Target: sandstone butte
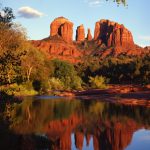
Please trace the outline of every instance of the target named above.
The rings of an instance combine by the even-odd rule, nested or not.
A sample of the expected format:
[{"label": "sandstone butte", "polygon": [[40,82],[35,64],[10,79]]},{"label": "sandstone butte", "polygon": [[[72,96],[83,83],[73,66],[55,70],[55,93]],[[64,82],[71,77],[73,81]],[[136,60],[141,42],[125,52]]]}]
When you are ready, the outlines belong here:
[{"label": "sandstone butte", "polygon": [[91,31],[92,30],[88,29],[87,38],[88,41],[91,41],[92,40],[92,36]]},{"label": "sandstone butte", "polygon": [[77,27],[76,34],[76,41],[79,41],[80,42],[85,40],[85,30],[83,25],[81,25]]},{"label": "sandstone butte", "polygon": [[150,48],[148,47],[143,48],[135,44],[133,38],[132,34],[128,29],[124,27],[124,25],[108,20],[101,20],[95,23],[94,37],[92,39],[92,35],[90,29],[88,29],[87,37],[85,39],[85,30],[83,25],[78,26],[76,32],[76,40],[73,40],[73,23],[67,19],[63,17],[57,17],[50,25],[50,36],[44,39],[31,41],[33,45],[42,51],[46,53],[48,58],[51,59],[57,58],[62,60],[66,60],[71,62],[74,63],[80,62],[83,57],[83,56],[90,55],[96,55],[100,57],[98,58],[103,58],[108,56],[112,56],[115,57],[122,54],[124,55],[133,56],[141,56],[145,54],[150,54]]}]

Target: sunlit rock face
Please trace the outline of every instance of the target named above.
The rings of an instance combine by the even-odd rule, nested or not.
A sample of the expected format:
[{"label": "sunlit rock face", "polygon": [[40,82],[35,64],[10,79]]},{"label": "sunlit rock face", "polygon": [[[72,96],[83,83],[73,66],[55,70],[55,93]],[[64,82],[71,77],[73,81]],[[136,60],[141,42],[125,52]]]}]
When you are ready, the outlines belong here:
[{"label": "sunlit rock face", "polygon": [[134,47],[134,44],[132,35],[130,31],[123,26],[125,25],[121,25],[115,22],[114,22],[107,20],[101,20],[97,22],[96,23],[95,25],[94,40],[99,40],[102,42],[100,43],[105,43],[108,47],[115,46],[130,47]]},{"label": "sunlit rock face", "polygon": [[73,23],[67,19],[63,17],[59,17],[57,18],[51,23],[50,28],[50,36],[53,36],[58,35],[64,39],[64,41],[68,42],[72,42],[73,40]]},{"label": "sunlit rock face", "polygon": [[40,40],[36,41],[32,41],[32,44],[39,49],[44,52],[45,52],[48,58],[51,59],[57,58],[62,60],[66,60],[72,63],[76,63],[79,62],[84,61],[83,56],[98,56],[99,59],[104,58],[108,56],[110,56],[114,57],[122,55],[131,56],[142,56],[146,54],[150,54],[150,49],[149,47],[143,48],[135,44],[134,43],[133,37],[131,32],[123,25],[109,20],[101,20],[95,23],[95,25],[94,38],[92,38],[91,30],[89,28],[88,31],[86,38],[85,35],[85,30],[84,25],[81,25],[77,27],[75,40],[73,38],[73,23],[67,19],[63,17],[59,17],[55,19],[54,20],[50,26],[50,36],[47,38]]},{"label": "sunlit rock face", "polygon": [[46,54],[49,59],[53,59],[57,58],[62,60],[66,60],[72,63],[76,63],[80,61],[79,58],[79,57],[83,55],[83,52],[79,50],[75,44],[73,42],[73,23],[67,19],[63,17],[58,17],[51,23],[50,28],[50,37],[43,39],[44,40],[32,41],[32,43],[33,45],[42,51],[46,53]]},{"label": "sunlit rock face", "polygon": [[53,59],[57,58],[62,60],[66,60],[71,62],[74,63],[78,62],[79,60],[78,58],[83,55],[83,54],[84,53],[79,50],[78,49],[74,44],[67,43],[65,42],[57,36],[53,37],[47,40],[32,41],[32,44],[39,49],[45,53],[46,53],[46,54],[49,59]]},{"label": "sunlit rock face", "polygon": [[85,30],[83,25],[81,25],[77,27],[76,34],[76,41],[80,42],[85,40]]},{"label": "sunlit rock face", "polygon": [[134,43],[133,37],[131,32],[123,25],[109,20],[104,20],[104,19],[97,22],[96,21],[94,35],[94,39],[99,46],[104,45],[106,46],[105,50],[99,51],[97,55],[98,55],[103,58],[109,56],[115,56],[115,57],[120,55],[133,56],[142,56],[146,54],[149,54],[150,52],[148,49],[146,50],[143,48],[135,44]]},{"label": "sunlit rock face", "polygon": [[92,40],[92,36],[91,31],[92,30],[88,29],[87,38],[88,41],[91,41]]},{"label": "sunlit rock face", "polygon": [[150,50],[150,46],[146,46],[145,49]]},{"label": "sunlit rock face", "polygon": [[84,137],[84,133],[80,132],[76,132],[75,135],[75,142],[76,148],[79,148],[77,149],[82,150],[83,146]]}]

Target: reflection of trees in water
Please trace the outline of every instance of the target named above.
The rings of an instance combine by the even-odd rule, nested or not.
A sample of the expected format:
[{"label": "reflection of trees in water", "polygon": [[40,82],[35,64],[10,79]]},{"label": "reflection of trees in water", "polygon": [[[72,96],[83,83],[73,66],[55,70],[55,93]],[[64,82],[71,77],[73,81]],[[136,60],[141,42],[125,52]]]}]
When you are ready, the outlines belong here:
[{"label": "reflection of trees in water", "polygon": [[[40,130],[45,124],[53,120],[59,120],[63,119],[68,118],[73,114],[77,114],[79,116],[83,116],[84,120],[83,124],[93,127],[94,123],[95,123],[99,121],[104,122],[108,120],[114,124],[117,120],[125,124],[128,119],[132,119],[134,120],[139,124],[150,125],[150,120],[149,116],[150,112],[150,109],[140,106],[128,106],[108,103],[96,101],[90,101],[68,100],[37,100],[31,99],[33,100],[26,100],[24,101],[20,104],[15,104],[11,114],[11,118],[10,119],[14,128],[17,126],[18,127],[22,127],[23,124],[27,124],[26,128],[30,127],[31,131],[36,131]],[[28,126],[29,122],[31,124]],[[23,130],[25,129],[21,129],[19,130]]]},{"label": "reflection of trees in water", "polygon": [[[53,120],[57,120],[67,118],[79,108],[78,106],[80,102],[73,101],[59,100],[36,100],[32,99],[34,100],[26,100],[24,101],[20,104],[15,104],[11,113],[10,122],[11,120],[11,126],[12,128],[17,130],[18,133],[18,131],[28,133],[36,131],[42,131],[43,126],[47,123]],[[24,126],[24,128],[21,127]]]},{"label": "reflection of trees in water", "polygon": [[116,104],[107,103],[98,101],[94,101],[64,100],[33,100],[26,100],[19,104],[14,105],[14,109],[11,113],[11,117],[10,119],[12,123],[11,126],[17,135],[18,134],[44,133],[46,133],[48,137],[49,141],[53,147],[63,149],[71,147],[71,137],[72,131],[75,135],[75,141],[76,147],[82,148],[83,144],[83,140],[86,135],[87,142],[85,142],[89,143],[88,137],[93,138],[93,144],[96,149],[121,150],[125,148],[131,141],[133,133],[138,129],[142,127],[149,127],[150,123],[149,115],[150,113],[150,109],[140,106],[128,106]]}]

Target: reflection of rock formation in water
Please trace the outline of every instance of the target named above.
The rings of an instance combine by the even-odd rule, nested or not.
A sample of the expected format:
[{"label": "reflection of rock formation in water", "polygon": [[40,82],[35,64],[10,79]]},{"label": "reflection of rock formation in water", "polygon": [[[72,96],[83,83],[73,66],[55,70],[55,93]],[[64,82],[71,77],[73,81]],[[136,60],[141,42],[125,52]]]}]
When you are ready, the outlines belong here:
[{"label": "reflection of rock formation in water", "polygon": [[133,134],[140,126],[137,125],[135,121],[131,120],[128,120],[128,121],[124,123],[119,122],[112,123],[108,121],[106,122],[108,123],[97,123],[95,129],[94,127],[94,132],[91,137],[90,135],[92,133],[78,131],[78,129],[79,125],[84,128],[83,131],[86,131],[86,126],[83,127],[83,120],[82,119],[77,117],[78,116],[72,116],[72,117],[67,120],[68,119],[54,121],[50,122],[47,128],[45,129],[47,133],[50,140],[53,141],[55,150],[61,149],[62,150],[71,150],[71,135],[74,130],[75,134],[75,146],[80,150],[82,150],[83,146],[84,136],[85,135],[86,142],[87,146],[92,136],[93,140],[94,150],[122,150],[131,142]]},{"label": "reflection of rock formation in water", "polygon": [[89,134],[87,135],[86,136],[86,146],[89,146],[91,137],[93,137]]},{"label": "reflection of rock formation in water", "polygon": [[95,150],[103,149],[108,150],[122,150],[129,145],[132,139],[133,134],[136,130],[140,128],[133,120],[128,120],[125,124],[118,122],[117,122],[113,124],[105,124],[105,130],[95,137],[94,138],[94,146]]},{"label": "reflection of rock formation in water", "polygon": [[[133,133],[142,127],[148,126],[150,123],[149,115],[150,113],[150,109],[142,107],[132,107],[120,105],[108,104],[104,104],[100,102],[88,102],[86,105],[78,101],[60,102],[53,101],[53,103],[49,101],[38,101],[31,103],[27,104],[22,108],[27,108],[28,104],[33,104],[29,111],[31,115],[27,115],[26,112],[26,109],[21,109],[25,114],[20,113],[23,121],[17,124],[13,130],[18,135],[29,135],[29,138],[23,138],[17,142],[15,141],[16,145],[18,144],[19,146],[28,145],[28,147],[37,147],[39,148],[35,142],[37,138],[31,136],[31,139],[29,134],[36,133],[43,133],[47,135],[47,138],[41,138],[45,141],[42,146],[52,146],[52,149],[57,150],[71,150],[72,146],[76,147],[80,150],[84,147],[84,148],[90,144],[91,147],[91,143],[95,150],[123,150],[130,143],[132,139]],[[9,139],[17,140],[16,135],[12,135]],[[32,118],[29,124],[27,120],[29,116]],[[5,143],[10,143],[7,139]]]},{"label": "reflection of rock formation in water", "polygon": [[[50,122],[45,129],[45,131],[47,134],[50,140],[54,142],[55,143],[56,141],[56,144],[54,144],[54,149],[56,150],[60,149],[63,150],[71,150],[71,135],[72,131],[76,128],[76,126],[82,122],[82,117],[79,117],[75,115],[72,116],[68,119],[59,120],[53,121]],[[78,146],[78,143],[77,144]]]},{"label": "reflection of rock formation in water", "polygon": [[75,135],[75,143],[76,147],[80,150],[82,150],[84,138],[84,134],[81,132],[76,132]]}]

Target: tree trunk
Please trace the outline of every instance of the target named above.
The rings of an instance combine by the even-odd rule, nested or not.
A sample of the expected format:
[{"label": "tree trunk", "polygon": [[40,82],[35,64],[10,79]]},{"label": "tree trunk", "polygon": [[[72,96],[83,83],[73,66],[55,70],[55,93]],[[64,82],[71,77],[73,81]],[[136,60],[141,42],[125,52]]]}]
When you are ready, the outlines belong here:
[{"label": "tree trunk", "polygon": [[32,70],[33,67],[30,67],[28,71],[27,69],[27,81],[30,81],[30,77]]}]

